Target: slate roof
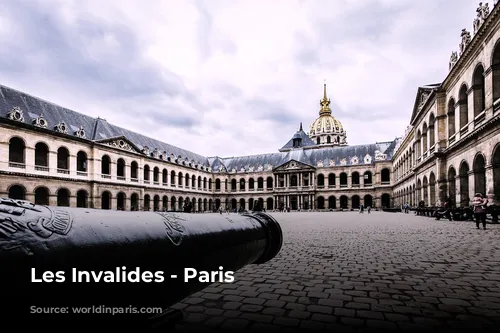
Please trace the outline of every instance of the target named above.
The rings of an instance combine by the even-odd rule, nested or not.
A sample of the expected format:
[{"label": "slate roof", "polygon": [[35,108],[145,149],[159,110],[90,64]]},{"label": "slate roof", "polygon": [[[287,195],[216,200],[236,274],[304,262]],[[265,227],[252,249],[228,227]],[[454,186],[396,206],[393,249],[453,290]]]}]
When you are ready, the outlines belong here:
[{"label": "slate roof", "polygon": [[146,146],[152,150],[156,148],[161,152],[166,151],[168,155],[173,154],[177,157],[180,156],[184,159],[193,160],[198,164],[208,167],[209,163],[207,157],[192,152],[160,141],[143,135],[111,124],[100,118],[94,118],[41,99],[20,91],[1,85],[0,86],[0,116],[5,118],[8,112],[15,107],[19,107],[23,112],[25,124],[32,124],[33,120],[43,114],[43,118],[49,123],[47,129],[54,130],[54,127],[61,121],[67,125],[68,129],[68,135],[75,136],[75,132],[82,127],[86,134],[87,139],[93,141],[98,141],[115,137],[124,136],[135,145],[141,149]]},{"label": "slate roof", "polygon": [[[391,160],[397,140],[372,144],[348,146],[317,148],[310,149],[294,148],[292,138],[278,153],[272,153],[246,156],[230,157],[206,157],[123,128],[113,125],[102,119],[88,116],[5,86],[0,85],[0,117],[5,118],[14,107],[19,107],[24,113],[24,123],[32,125],[33,121],[42,114],[48,125],[47,129],[55,131],[55,126],[62,121],[68,126],[68,136],[75,136],[75,132],[83,128],[86,134],[86,139],[92,141],[99,141],[123,136],[140,149],[147,146],[151,151],[156,148],[161,152],[166,151],[168,155],[172,154],[207,167],[211,167],[214,172],[246,172],[269,171],[291,160],[297,161],[314,167],[318,167],[318,162],[322,162],[325,167],[332,161],[338,166],[344,158],[347,165],[351,165],[351,159],[357,156],[359,164],[363,164],[366,155],[371,156],[371,162],[375,161],[376,150],[386,155],[386,160]],[[302,137],[302,147],[310,147],[316,145],[301,128],[293,135]]]}]

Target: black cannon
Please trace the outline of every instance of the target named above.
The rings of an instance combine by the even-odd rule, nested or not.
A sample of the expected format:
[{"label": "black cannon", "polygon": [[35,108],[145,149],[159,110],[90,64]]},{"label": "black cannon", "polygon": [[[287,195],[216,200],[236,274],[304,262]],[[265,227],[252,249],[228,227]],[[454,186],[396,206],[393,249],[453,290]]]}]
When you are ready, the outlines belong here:
[{"label": "black cannon", "polygon": [[[170,312],[140,314],[141,308],[160,308],[164,310],[212,283],[230,283],[234,281],[233,273],[246,265],[264,263],[274,258],[280,251],[283,240],[280,226],[275,219],[265,213],[239,214],[192,214],[169,212],[135,212],[47,206],[40,206],[24,201],[0,198],[0,280],[4,291],[15,296],[3,296],[2,304],[6,310],[22,320],[18,321],[18,328],[27,323],[45,324],[51,329],[61,326],[68,328],[67,321],[71,317],[71,328],[90,327],[101,329],[107,325],[115,330],[121,328],[147,330],[163,324]],[[64,308],[66,313],[54,313],[50,315],[45,312],[61,312]]]}]

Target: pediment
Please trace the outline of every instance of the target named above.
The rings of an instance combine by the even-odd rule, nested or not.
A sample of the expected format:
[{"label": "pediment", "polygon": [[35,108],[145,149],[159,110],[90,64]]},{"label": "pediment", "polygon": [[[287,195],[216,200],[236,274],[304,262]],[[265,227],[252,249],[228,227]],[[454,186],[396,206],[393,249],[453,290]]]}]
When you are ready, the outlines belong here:
[{"label": "pediment", "polygon": [[134,144],[125,137],[123,136],[119,136],[121,137],[117,137],[109,138],[97,141],[99,143],[115,148],[135,153],[142,153],[141,149],[140,149]]},{"label": "pediment", "polygon": [[285,171],[304,170],[314,170],[314,167],[311,166],[307,164],[294,160],[290,160],[275,168],[274,171]]}]

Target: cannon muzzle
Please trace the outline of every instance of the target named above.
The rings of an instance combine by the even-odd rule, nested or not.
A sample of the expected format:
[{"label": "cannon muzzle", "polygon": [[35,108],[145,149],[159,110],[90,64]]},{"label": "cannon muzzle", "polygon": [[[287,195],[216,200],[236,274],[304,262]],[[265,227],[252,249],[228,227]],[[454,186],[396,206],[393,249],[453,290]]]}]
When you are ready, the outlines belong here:
[{"label": "cannon muzzle", "polygon": [[264,213],[234,214],[196,214],[173,212],[152,212],[120,211],[35,205],[26,201],[0,198],[0,277],[4,291],[14,294],[7,298],[4,293],[4,306],[16,311],[15,316],[39,324],[45,321],[52,329],[70,317],[73,327],[89,324],[96,328],[102,328],[105,322],[112,323],[113,327],[153,327],[157,321],[159,307],[163,310],[213,283],[231,283],[235,281],[233,273],[247,265],[264,263],[274,258],[281,249],[283,238],[280,226],[275,219]]}]

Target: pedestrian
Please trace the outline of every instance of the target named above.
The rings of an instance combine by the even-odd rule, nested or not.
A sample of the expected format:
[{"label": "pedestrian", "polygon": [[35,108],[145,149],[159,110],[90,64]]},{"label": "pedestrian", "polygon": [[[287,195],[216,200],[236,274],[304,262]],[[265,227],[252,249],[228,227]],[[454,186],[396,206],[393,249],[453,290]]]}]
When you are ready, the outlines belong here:
[{"label": "pedestrian", "polygon": [[370,214],[371,210],[371,206],[368,206],[367,209],[367,213]]},{"label": "pedestrian", "polygon": [[482,223],[484,231],[485,229],[486,231],[486,206],[488,202],[489,201],[485,198],[482,197],[484,196],[480,193],[476,193],[473,199],[473,211],[476,223],[477,229],[480,229],[480,223]]}]

